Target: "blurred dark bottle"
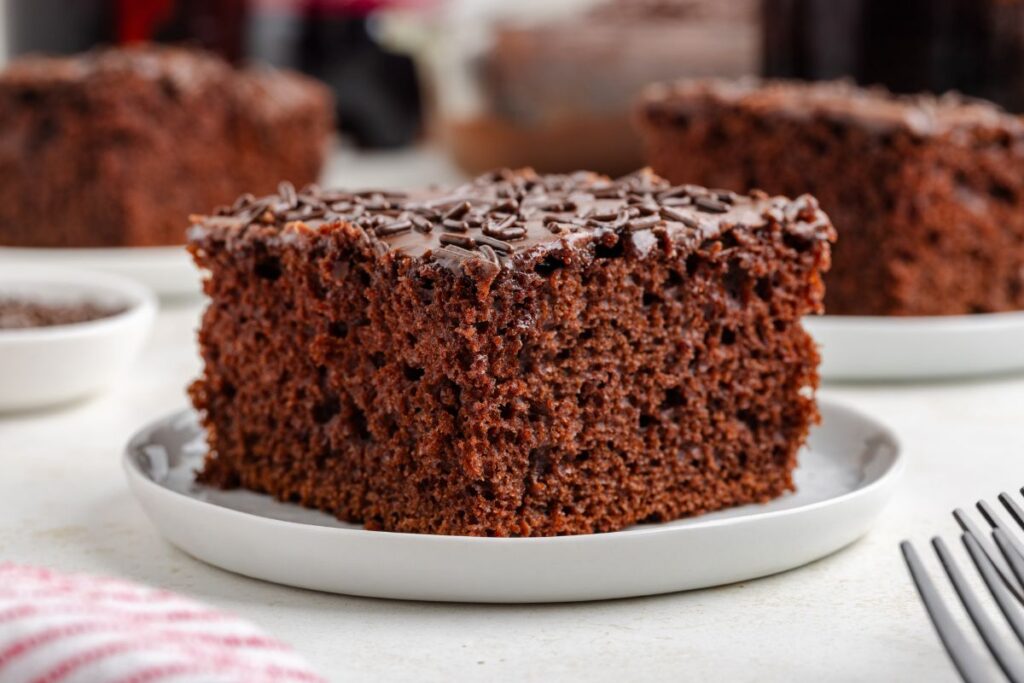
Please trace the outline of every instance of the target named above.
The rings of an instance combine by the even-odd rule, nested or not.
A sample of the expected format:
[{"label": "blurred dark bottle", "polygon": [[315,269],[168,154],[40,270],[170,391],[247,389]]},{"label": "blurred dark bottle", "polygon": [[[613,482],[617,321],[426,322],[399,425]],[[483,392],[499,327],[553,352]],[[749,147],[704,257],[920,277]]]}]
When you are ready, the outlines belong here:
[{"label": "blurred dark bottle", "polygon": [[849,77],[864,85],[882,84],[897,92],[940,92],[955,90],[994,101],[1013,111],[1024,112],[1024,2],[1017,0],[763,0],[764,75],[772,77],[788,77],[815,80]]},{"label": "blurred dark bottle", "polygon": [[254,61],[300,70],[324,81],[334,91],[341,128],[363,147],[396,147],[412,143],[420,132],[421,112],[420,92],[411,58],[385,50],[373,37],[373,13],[395,3],[384,0],[6,0],[7,43],[11,57],[27,53],[72,54],[99,45],[152,41],[196,45],[217,53],[234,63]]},{"label": "blurred dark bottle", "polygon": [[358,144],[368,147],[389,148],[404,146],[414,141],[421,129],[421,97],[415,69],[410,57],[392,52],[379,44],[374,37],[375,15],[378,11],[405,4],[399,0],[254,0],[251,4],[247,35],[249,57],[275,65],[303,71],[327,83],[334,91],[341,128],[350,134]]}]

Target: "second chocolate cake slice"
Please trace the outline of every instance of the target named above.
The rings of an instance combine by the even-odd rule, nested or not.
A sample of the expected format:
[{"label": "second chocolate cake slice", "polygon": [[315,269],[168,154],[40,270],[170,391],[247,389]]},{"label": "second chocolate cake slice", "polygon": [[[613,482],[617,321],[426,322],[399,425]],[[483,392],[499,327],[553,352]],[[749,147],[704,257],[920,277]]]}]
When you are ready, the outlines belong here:
[{"label": "second chocolate cake slice", "polygon": [[1024,309],[1024,129],[1022,120],[989,103],[955,96],[903,96],[838,82],[684,80],[650,87],[642,98],[637,115],[653,168],[673,181],[709,184],[739,190],[754,187],[781,194],[812,192],[835,223],[840,235],[828,281],[828,314],[923,316],[986,313]]},{"label": "second chocolate cake slice", "polygon": [[534,536],[611,531],[642,521],[665,520],[774,497],[790,489],[797,453],[816,414],[817,354],[799,319],[820,309],[833,229],[812,197],[793,200],[674,186],[646,171],[615,181],[589,173],[555,177],[503,170],[451,190],[421,193],[296,191],[286,184],[276,196],[244,199],[215,216],[195,218],[190,242],[211,299],[199,334],[206,370],[191,392],[208,432],[210,452],[199,480],[220,487],[240,486],[319,509],[374,529],[445,534]]}]

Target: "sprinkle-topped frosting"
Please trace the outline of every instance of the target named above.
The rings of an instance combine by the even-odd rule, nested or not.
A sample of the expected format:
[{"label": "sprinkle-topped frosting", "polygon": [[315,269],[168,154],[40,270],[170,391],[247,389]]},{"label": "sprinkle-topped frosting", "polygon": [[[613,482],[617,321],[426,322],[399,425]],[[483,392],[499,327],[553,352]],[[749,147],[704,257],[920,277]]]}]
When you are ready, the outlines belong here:
[{"label": "sprinkle-topped frosting", "polygon": [[616,181],[587,171],[568,175],[539,175],[528,169],[519,171],[501,170],[486,174],[452,190],[405,193],[382,190],[336,191],[310,186],[297,191],[288,183],[282,183],[276,194],[260,198],[245,194],[229,207],[221,207],[213,217],[194,217],[193,240],[209,228],[236,228],[261,225],[286,232],[324,229],[332,224],[347,223],[360,229],[381,253],[393,250],[451,265],[478,258],[501,268],[514,256],[539,245],[607,235],[661,231],[705,237],[718,232],[726,224],[762,222],[766,213],[777,212],[776,220],[802,223],[808,233],[827,232],[827,220],[810,197],[792,201],[755,192],[748,196],[690,185],[672,185],[646,168]]}]

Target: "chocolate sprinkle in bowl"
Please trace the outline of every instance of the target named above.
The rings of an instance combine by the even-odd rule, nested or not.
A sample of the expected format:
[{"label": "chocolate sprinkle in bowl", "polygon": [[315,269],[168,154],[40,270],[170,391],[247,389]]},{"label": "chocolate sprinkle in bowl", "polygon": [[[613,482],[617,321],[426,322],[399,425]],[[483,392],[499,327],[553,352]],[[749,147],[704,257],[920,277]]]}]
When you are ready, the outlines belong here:
[{"label": "chocolate sprinkle in bowl", "polygon": [[0,268],[0,412],[28,410],[70,402],[92,394],[112,384],[129,369],[136,359],[153,324],[157,307],[155,294],[131,280],[108,274],[60,268],[20,267]]},{"label": "chocolate sprinkle in bowl", "polygon": [[127,310],[127,306],[102,305],[89,301],[66,303],[50,303],[39,301],[34,297],[6,296],[0,298],[0,330],[27,329],[81,323],[114,316]]}]

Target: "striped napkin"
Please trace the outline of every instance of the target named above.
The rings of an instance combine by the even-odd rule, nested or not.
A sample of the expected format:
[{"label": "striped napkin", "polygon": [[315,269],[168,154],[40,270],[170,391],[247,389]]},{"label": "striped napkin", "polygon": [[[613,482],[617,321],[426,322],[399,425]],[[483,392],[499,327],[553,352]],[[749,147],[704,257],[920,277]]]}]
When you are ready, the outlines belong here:
[{"label": "striped napkin", "polygon": [[248,622],[173,593],[109,578],[64,574],[40,568],[0,562],[0,683],[214,683],[321,683],[325,682],[294,651]]}]

